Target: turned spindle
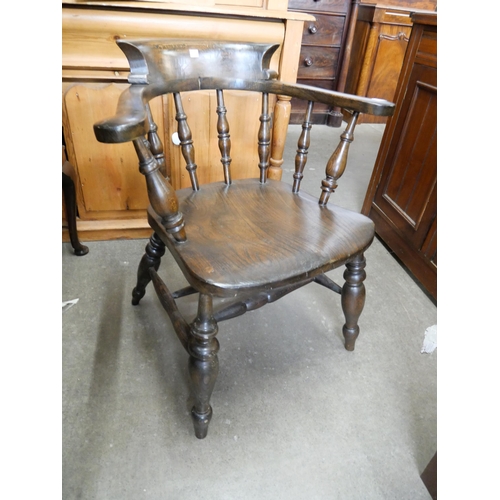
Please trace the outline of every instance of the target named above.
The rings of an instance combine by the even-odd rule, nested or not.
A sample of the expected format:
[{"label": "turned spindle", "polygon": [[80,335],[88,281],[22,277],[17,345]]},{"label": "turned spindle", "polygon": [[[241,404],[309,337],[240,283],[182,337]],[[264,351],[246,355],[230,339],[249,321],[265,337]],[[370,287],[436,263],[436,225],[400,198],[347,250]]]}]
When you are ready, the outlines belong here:
[{"label": "turned spindle", "polygon": [[147,103],[146,106],[148,124],[149,130],[147,135],[150,146],[151,151],[156,160],[159,165],[159,169],[161,173],[164,177],[168,177],[167,172],[164,151],[163,145],[158,133],[158,127],[154,121],[149,103]]},{"label": "turned spindle", "polygon": [[224,104],[224,98],[222,89],[216,89],[217,99],[217,107],[216,111],[218,116],[217,126],[218,136],[218,144],[221,155],[221,162],[223,166],[225,184],[229,185],[232,183],[230,168],[231,161],[230,153],[231,143],[229,131],[229,124],[226,116],[227,110]]},{"label": "turned spindle", "polygon": [[183,217],[179,210],[178,201],[175,191],[168,180],[160,173],[159,166],[150,149],[148,141],[143,138],[138,138],[133,141],[134,146],[139,159],[139,170],[145,176],[149,200],[154,211],[161,217],[162,223],[166,230],[173,236],[175,240],[180,242],[186,240],[186,236]]},{"label": "turned spindle", "polygon": [[260,124],[258,136],[258,147],[260,175],[260,182],[265,184],[267,177],[267,169],[269,168],[270,148],[270,127],[271,117],[269,113],[269,93],[262,93],[262,112],[259,119],[261,123]]},{"label": "turned spindle", "polygon": [[199,189],[199,184],[196,171],[197,167],[195,160],[195,154],[191,131],[187,122],[187,116],[184,111],[181,97],[179,93],[173,93],[173,96],[176,110],[176,114],[175,118],[178,123],[178,135],[181,147],[181,151],[186,163],[186,168],[189,174],[191,183],[193,190],[198,191]]},{"label": "turned spindle", "polygon": [[307,156],[310,143],[310,133],[312,126],[311,119],[314,102],[309,100],[302,126],[302,131],[298,141],[296,157],[295,158],[295,172],[293,176],[293,192],[295,193],[299,192],[301,181],[303,177],[303,171],[307,161]]},{"label": "turned spindle", "polygon": [[328,202],[330,195],[334,192],[338,185],[337,182],[344,172],[346,167],[349,147],[354,139],[353,133],[359,113],[355,112],[351,117],[345,130],[341,137],[341,141],[327,163],[326,170],[326,177],[322,182],[321,188],[322,192],[319,201],[320,205],[325,206]]}]

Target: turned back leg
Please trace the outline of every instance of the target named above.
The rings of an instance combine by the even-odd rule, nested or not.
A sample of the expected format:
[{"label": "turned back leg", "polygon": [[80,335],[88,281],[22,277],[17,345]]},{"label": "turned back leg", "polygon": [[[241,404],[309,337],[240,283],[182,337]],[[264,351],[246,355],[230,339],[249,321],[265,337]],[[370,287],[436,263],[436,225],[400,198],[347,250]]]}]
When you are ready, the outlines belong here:
[{"label": "turned back leg", "polygon": [[153,233],[146,247],[145,252],[140,262],[137,273],[137,284],[132,293],[132,304],[136,306],[145,294],[145,290],[148,284],[151,280],[149,270],[152,266],[156,271],[160,267],[161,258],[165,252],[165,245],[161,240],[156,233]]},{"label": "turned back leg", "polygon": [[345,348],[350,351],[354,350],[356,340],[359,334],[359,330],[358,321],[364,306],[365,300],[365,287],[363,282],[366,278],[366,274],[364,270],[366,263],[364,256],[361,254],[352,261],[346,264],[346,269],[344,273],[345,284],[343,286],[341,296],[341,302],[346,321],[342,329],[345,340]]}]

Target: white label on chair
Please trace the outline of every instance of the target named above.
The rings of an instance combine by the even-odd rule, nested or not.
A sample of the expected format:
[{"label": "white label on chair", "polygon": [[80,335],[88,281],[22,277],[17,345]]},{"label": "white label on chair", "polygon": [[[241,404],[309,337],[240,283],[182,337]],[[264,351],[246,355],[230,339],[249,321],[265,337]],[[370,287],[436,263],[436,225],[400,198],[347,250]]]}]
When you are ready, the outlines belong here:
[{"label": "white label on chair", "polygon": [[174,132],[171,137],[172,143],[177,146],[181,144],[179,137],[177,132]]},{"label": "white label on chair", "polygon": [[189,49],[189,54],[191,58],[197,58],[199,57],[199,53],[198,49]]}]

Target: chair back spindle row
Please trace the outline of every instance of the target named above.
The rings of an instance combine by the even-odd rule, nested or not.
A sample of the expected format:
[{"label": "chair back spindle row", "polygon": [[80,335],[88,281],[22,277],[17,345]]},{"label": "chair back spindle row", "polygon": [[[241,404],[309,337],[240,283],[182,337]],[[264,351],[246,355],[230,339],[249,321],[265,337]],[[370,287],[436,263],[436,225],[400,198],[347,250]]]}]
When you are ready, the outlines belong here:
[{"label": "chair back spindle row", "polygon": [[[331,195],[338,186],[337,182],[344,172],[346,167],[349,147],[354,138],[354,131],[359,113],[354,111],[336,149],[330,158],[326,166],[326,176],[321,185],[320,205],[326,206]],[[149,128],[147,141],[137,139],[134,143],[141,163],[141,172],[145,174],[148,181],[148,190],[154,191],[153,185],[156,185],[156,178],[151,167],[146,167],[148,154],[155,162],[156,170],[168,179],[166,172],[165,158],[161,141],[157,132],[158,128],[154,123],[149,105],[147,107]],[[196,191],[200,189],[196,172],[195,154],[192,136],[183,107],[180,93],[173,93],[178,125],[178,134],[182,152],[191,181],[192,188]],[[223,89],[216,89],[217,105],[216,111],[218,116],[217,122],[218,142],[226,186],[232,183],[230,166],[232,160],[230,156],[231,142],[224,98]],[[269,93],[262,92],[262,106],[258,136],[258,147],[260,178],[260,183],[265,183],[267,179],[267,172],[270,165],[271,115],[269,111]],[[301,132],[297,145],[292,190],[295,194],[299,192],[310,144],[312,124],[311,119],[314,105],[314,101],[308,101]],[[158,206],[154,209],[167,220],[173,217]]]}]

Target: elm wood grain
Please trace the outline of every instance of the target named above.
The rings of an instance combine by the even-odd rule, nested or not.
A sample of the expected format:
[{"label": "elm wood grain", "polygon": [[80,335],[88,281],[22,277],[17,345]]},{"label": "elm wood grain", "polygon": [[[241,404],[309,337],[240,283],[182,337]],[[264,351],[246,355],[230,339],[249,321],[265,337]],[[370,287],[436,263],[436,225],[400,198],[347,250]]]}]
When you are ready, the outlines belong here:
[{"label": "elm wood grain", "polygon": [[196,289],[222,297],[233,297],[242,292],[261,292],[278,285],[289,284],[324,273],[346,262],[354,253],[367,249],[373,238],[373,225],[369,218],[334,205],[320,206],[317,198],[303,192],[293,193],[290,185],[282,181],[267,180],[264,184],[257,179],[243,179],[235,181],[228,187],[223,182],[210,184],[197,191],[188,188],[177,191],[179,210],[183,215],[186,229],[186,241],[180,245],[175,244],[171,237],[165,238],[166,233],[160,217],[152,209],[148,209],[148,219],[153,229],[172,252],[190,284]]},{"label": "elm wood grain", "polygon": [[[116,116],[94,125],[95,136],[102,142],[133,142],[139,161],[139,170],[145,176],[149,200],[148,221],[154,231],[138,269],[137,284],[132,293],[132,303],[137,306],[151,281],[181,343],[189,355],[188,365],[193,406],[191,412],[196,438],[205,438],[212,415],[210,400],[218,372],[218,323],[264,306],[311,282],[315,282],[340,295],[345,321],[342,329],[346,350],[353,350],[359,333],[358,321],[365,302],[365,253],[374,238],[374,223],[365,216],[328,203],[345,169],[358,115],[364,111],[389,116],[394,109],[393,103],[277,81],[268,66],[276,45],[160,40],[143,42],[118,42],[130,59],[132,85],[120,97]],[[307,110],[297,148],[293,186],[267,177],[271,164],[271,123],[270,98],[272,94],[299,98],[307,100]],[[325,178],[318,188],[318,198],[299,190],[310,144],[311,118],[315,102],[348,107],[354,113],[325,167]],[[197,181],[197,163],[193,138],[183,104],[183,92],[216,90],[218,106],[214,111],[220,155],[219,168],[224,171],[224,181],[201,185]],[[254,179],[231,179],[229,167],[239,167],[230,157],[232,142],[224,95],[225,89],[258,91],[262,94],[259,132],[247,139],[258,153]],[[148,101],[165,93],[173,93],[179,137],[186,166],[191,178],[191,186],[174,192],[168,177],[161,173],[163,147],[156,143],[155,125],[148,110]],[[174,258],[190,285],[172,293],[157,273],[166,248]],[[187,322],[180,313],[175,300],[198,292],[198,312],[193,321]],[[335,283],[323,274],[342,265],[346,266],[343,287]],[[224,306],[216,312],[213,305],[214,297],[223,298]]]}]

